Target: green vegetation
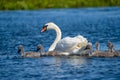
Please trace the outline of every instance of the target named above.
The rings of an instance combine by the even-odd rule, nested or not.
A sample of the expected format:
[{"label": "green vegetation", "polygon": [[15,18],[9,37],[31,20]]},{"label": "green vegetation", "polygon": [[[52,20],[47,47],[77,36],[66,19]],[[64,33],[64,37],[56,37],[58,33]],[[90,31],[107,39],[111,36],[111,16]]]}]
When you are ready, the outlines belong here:
[{"label": "green vegetation", "polygon": [[92,7],[107,6],[120,6],[120,0],[0,0],[0,10],[27,10],[27,9],[31,10],[39,9],[54,8],[71,8],[86,7]]}]

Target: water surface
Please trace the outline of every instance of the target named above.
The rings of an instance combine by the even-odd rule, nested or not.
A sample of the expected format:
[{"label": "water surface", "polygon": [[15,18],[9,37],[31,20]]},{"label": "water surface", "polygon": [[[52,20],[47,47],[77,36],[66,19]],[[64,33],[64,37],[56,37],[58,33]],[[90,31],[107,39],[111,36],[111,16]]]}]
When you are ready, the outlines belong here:
[{"label": "water surface", "polygon": [[35,51],[38,44],[42,44],[45,48],[45,51],[47,51],[49,47],[52,43],[55,37],[55,32],[53,31],[48,31],[45,33],[40,33],[40,30],[45,23],[49,22],[53,22],[57,24],[60,28],[62,32],[62,37],[70,36],[73,37],[80,34],[81,35],[85,37],[91,42],[93,43],[93,48],[95,49],[94,43],[98,40],[101,44],[100,50],[105,50],[107,49],[106,45],[108,40],[112,41],[115,46],[116,50],[120,50],[120,37],[119,39],[120,33],[120,7],[110,7],[106,8],[88,8],[66,9],[49,9],[45,10],[23,11],[0,11],[0,79],[3,80],[11,80],[9,79],[16,80],[62,80],[60,79],[67,80],[119,80],[120,76],[120,58],[96,58],[74,57],[45,57],[34,59],[36,58],[28,58],[22,59],[18,53],[17,52],[17,46],[20,44],[24,45],[25,51]]}]

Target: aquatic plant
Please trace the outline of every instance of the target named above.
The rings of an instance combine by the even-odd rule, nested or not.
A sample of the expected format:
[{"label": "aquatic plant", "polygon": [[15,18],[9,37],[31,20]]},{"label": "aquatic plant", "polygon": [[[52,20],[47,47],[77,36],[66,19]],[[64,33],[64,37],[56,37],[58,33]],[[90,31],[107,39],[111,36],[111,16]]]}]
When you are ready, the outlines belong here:
[{"label": "aquatic plant", "polygon": [[29,10],[33,9],[31,10],[39,9],[54,8],[71,8],[86,7],[93,7],[108,6],[120,6],[120,0],[0,0],[0,10],[28,10],[29,8]]}]

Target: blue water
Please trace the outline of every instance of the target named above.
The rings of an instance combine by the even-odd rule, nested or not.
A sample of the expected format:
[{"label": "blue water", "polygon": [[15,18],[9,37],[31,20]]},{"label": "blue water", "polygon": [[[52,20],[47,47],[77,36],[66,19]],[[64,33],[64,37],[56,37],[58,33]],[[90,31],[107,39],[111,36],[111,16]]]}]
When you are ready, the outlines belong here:
[{"label": "blue water", "polygon": [[24,58],[24,59],[19,56],[21,55],[17,53],[17,46],[20,44],[24,45],[25,51],[34,51],[36,50],[36,46],[40,43],[41,44],[45,47],[45,51],[47,51],[49,47],[52,43],[55,37],[55,35],[54,31],[48,31],[44,33],[40,33],[40,31],[43,25],[48,22],[53,22],[57,24],[61,29],[62,33],[62,37],[71,36],[71,37],[75,36],[79,34],[84,36],[85,37],[91,42],[93,43],[93,48],[95,49],[94,43],[98,40],[101,44],[100,50],[105,50],[107,49],[106,45],[108,40],[110,40],[115,46],[115,50],[120,50],[120,7],[107,7],[105,8],[89,8],[67,9],[49,9],[45,10],[23,11],[0,11],[0,80],[119,80],[120,78],[120,58],[97,58],[75,57],[51,57],[31,58]]}]

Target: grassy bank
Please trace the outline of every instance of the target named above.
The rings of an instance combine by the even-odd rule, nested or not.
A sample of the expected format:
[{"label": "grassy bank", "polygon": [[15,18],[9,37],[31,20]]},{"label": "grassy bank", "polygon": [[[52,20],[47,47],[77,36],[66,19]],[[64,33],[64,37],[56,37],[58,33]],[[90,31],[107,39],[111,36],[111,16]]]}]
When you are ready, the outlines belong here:
[{"label": "grassy bank", "polygon": [[86,7],[94,7],[109,6],[120,6],[120,0],[0,0],[0,10],[25,10],[29,9],[30,10],[39,9],[54,8],[71,8]]}]

